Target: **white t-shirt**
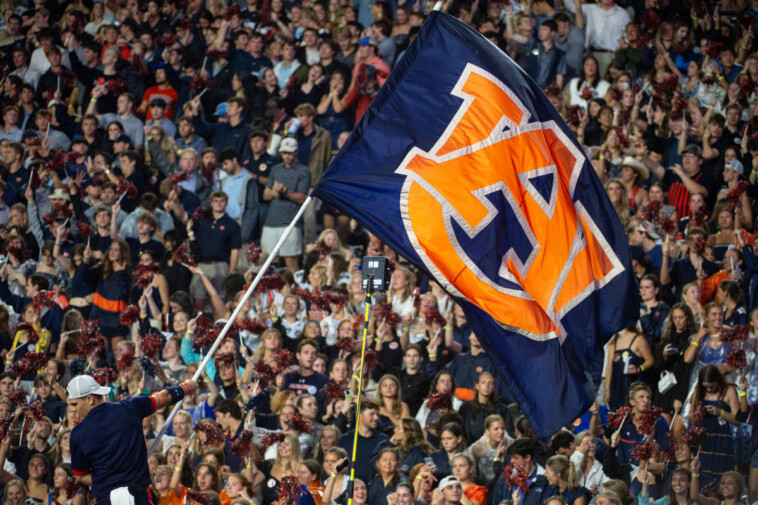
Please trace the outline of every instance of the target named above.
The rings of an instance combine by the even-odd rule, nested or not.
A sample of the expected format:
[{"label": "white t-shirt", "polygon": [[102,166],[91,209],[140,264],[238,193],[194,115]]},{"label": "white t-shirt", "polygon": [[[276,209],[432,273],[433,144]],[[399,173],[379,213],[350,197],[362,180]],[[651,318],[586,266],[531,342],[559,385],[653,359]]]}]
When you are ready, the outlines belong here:
[{"label": "white t-shirt", "polygon": [[631,18],[628,12],[615,4],[613,8],[606,10],[596,4],[583,4],[582,9],[586,20],[585,41],[585,46],[587,50],[593,50],[597,49],[601,50],[614,51],[618,48],[619,42],[619,38],[623,36],[626,25],[631,22]]}]

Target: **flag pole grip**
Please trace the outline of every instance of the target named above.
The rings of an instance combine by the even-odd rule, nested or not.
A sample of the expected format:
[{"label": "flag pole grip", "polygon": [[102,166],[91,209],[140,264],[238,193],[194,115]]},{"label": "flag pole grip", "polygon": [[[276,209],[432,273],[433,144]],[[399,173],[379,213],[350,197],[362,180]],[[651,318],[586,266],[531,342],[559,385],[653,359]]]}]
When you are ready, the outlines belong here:
[{"label": "flag pole grip", "polygon": [[[198,380],[210,360],[213,356],[236,319],[247,301],[252,296],[253,292],[268,269],[285,241],[297,223],[312,200],[312,196],[308,196],[302,204],[294,218],[284,231],[261,268],[253,281],[241,299],[219,335],[200,364],[197,370],[193,376],[192,380]],[[183,403],[181,401],[176,404],[157,435],[153,443],[147,453],[148,458],[153,453],[160,442],[172,420],[182,407]],[[365,331],[364,333],[364,348],[365,346]]]}]

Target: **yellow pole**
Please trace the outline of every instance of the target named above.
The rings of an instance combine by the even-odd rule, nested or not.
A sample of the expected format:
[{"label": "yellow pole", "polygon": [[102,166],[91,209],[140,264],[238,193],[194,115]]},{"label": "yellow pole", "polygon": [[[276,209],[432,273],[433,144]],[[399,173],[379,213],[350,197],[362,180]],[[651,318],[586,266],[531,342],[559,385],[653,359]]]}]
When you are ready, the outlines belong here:
[{"label": "yellow pole", "polygon": [[367,330],[369,322],[371,302],[371,296],[370,291],[373,285],[373,277],[370,276],[369,279],[365,302],[365,315],[362,342],[362,347],[359,372],[358,381],[358,388],[356,404],[356,412],[355,429],[350,470],[350,478],[348,486],[348,505],[352,505],[353,501],[353,490],[355,473],[354,466],[356,460],[360,411],[361,398],[363,374],[364,361],[366,349],[367,334]]}]

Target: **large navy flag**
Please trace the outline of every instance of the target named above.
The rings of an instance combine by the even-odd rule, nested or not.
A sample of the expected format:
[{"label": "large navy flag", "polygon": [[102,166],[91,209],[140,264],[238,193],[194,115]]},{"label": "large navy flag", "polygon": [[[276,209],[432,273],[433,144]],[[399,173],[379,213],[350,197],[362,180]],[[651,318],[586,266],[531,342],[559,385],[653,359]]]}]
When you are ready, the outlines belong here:
[{"label": "large navy flag", "polygon": [[566,126],[537,85],[515,63],[477,32],[449,15],[435,12],[430,17],[312,194],[344,211],[438,282],[461,303],[479,339],[539,435],[544,438],[580,415],[591,403],[594,394],[592,376],[602,364],[602,346],[612,334],[639,317],[639,301],[624,230],[593,169]]}]

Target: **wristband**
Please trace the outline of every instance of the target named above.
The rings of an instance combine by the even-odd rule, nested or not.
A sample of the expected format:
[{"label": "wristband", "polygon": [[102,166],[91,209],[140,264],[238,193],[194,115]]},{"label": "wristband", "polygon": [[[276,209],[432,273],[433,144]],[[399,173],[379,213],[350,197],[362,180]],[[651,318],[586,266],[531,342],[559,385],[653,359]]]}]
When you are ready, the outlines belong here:
[{"label": "wristband", "polygon": [[743,391],[739,393],[739,397],[746,397],[747,395],[747,393]]},{"label": "wristband", "polygon": [[695,342],[696,341],[692,341],[691,340],[690,345],[697,347],[699,347],[699,343]]},{"label": "wristband", "polygon": [[436,358],[437,356],[437,354],[435,353],[431,353],[427,356],[429,356],[429,358]]},{"label": "wristband", "polygon": [[639,106],[636,106],[636,105],[632,107],[632,110],[639,110]]},{"label": "wristband", "polygon": [[248,464],[247,463],[246,468],[252,468],[252,465],[250,464]]},{"label": "wristband", "polygon": [[360,378],[356,375],[352,375],[352,378],[356,380],[360,380]]},{"label": "wristband", "polygon": [[645,370],[645,369],[644,365],[640,365],[640,367],[639,367],[642,372],[646,371]]},{"label": "wristband", "polygon": [[424,478],[420,475],[417,475],[416,478],[416,480],[420,480]]},{"label": "wristband", "polygon": [[693,473],[692,472],[691,477],[696,478],[697,478],[701,475],[698,473]]},{"label": "wristband", "polygon": [[451,326],[445,326],[444,329],[446,331],[451,330],[454,328]]},{"label": "wristband", "polygon": [[274,316],[270,318],[272,319],[271,320],[275,323],[277,322],[279,318],[275,316]]},{"label": "wristband", "polygon": [[337,476],[337,474],[332,472],[331,474],[330,472],[330,477],[332,478],[336,478]]},{"label": "wristband", "polygon": [[174,470],[180,472],[182,471],[182,468],[180,467],[175,467]]},{"label": "wristband", "polygon": [[724,409],[721,409],[721,411],[719,415],[719,419],[722,419],[723,421],[724,415]]},{"label": "wristband", "polygon": [[90,101],[91,103],[95,103],[97,102],[97,98],[93,97],[93,99],[92,97]]}]

